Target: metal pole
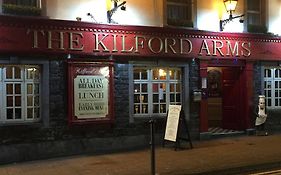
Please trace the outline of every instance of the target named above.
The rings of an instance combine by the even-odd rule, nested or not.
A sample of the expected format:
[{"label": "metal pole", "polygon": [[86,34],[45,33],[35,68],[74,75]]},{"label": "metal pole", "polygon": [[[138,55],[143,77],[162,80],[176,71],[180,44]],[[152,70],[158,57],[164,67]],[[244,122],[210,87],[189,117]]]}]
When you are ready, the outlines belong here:
[{"label": "metal pole", "polygon": [[152,119],[148,122],[150,123],[151,139],[150,145],[151,147],[151,174],[154,175],[155,175],[155,150],[154,135],[154,123],[155,123],[154,119]]}]

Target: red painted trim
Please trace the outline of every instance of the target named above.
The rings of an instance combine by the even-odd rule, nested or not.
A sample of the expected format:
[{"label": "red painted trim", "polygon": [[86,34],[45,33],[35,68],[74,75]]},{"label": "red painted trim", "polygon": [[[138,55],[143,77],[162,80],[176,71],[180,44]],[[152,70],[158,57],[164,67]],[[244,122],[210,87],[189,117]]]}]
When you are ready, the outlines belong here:
[{"label": "red painted trim", "polygon": [[[108,55],[121,56],[125,59],[128,58],[123,56],[135,56],[158,57],[169,58],[174,57],[188,59],[193,58],[216,59],[233,59],[233,58],[245,60],[281,60],[281,38],[269,35],[241,33],[222,33],[202,31],[187,29],[160,27],[128,26],[98,24],[82,22],[36,18],[5,16],[0,15],[0,53],[5,54],[42,55],[65,55],[70,54],[82,56],[110,56]],[[63,38],[62,42],[57,40]]]},{"label": "red painted trim", "polygon": [[253,103],[252,105],[253,97],[253,77],[254,73],[253,66],[253,62],[246,62],[245,71],[244,69],[245,83],[246,94],[245,99],[245,128],[253,128],[254,126],[254,124],[252,120],[253,110]]},{"label": "red painted trim", "polygon": [[[68,80],[67,84],[68,90],[68,122],[71,127],[71,125],[90,124],[113,124],[115,116],[114,113],[114,80],[114,76],[113,61],[93,60],[91,62],[82,60],[84,61],[83,62],[79,59],[73,59],[66,62],[67,66]],[[103,66],[108,66],[109,68],[109,85],[108,104],[109,102],[108,115],[104,118],[77,119],[74,115],[74,77],[78,75],[79,74],[75,73],[75,68],[99,67],[105,67]]]},{"label": "red painted trim", "polygon": [[[200,132],[208,132],[208,105],[207,90],[206,88],[202,88],[202,98],[200,102],[200,112],[199,116],[200,120]],[[202,78],[207,78],[207,73],[208,61],[206,60],[200,60],[200,76],[201,80],[200,82],[202,81]],[[201,85],[200,83],[200,88],[201,88],[202,84]]]}]

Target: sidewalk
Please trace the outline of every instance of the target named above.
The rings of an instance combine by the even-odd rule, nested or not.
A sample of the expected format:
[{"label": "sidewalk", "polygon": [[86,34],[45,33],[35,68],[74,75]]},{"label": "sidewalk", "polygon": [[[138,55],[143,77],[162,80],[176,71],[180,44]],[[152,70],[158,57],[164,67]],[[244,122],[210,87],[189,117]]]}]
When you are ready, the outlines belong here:
[{"label": "sidewalk", "polygon": [[[156,173],[159,175],[181,174],[179,175],[194,174],[212,174],[216,175],[221,174],[243,174],[240,172],[245,171],[267,168],[281,167],[281,133],[268,136],[244,136],[218,139],[207,141],[199,141],[193,142],[194,149],[189,149],[188,144],[184,145],[188,148],[182,150],[174,151],[172,145],[168,145],[164,148],[160,147],[156,147]],[[0,166],[0,175],[151,175],[150,160],[150,149],[135,151],[101,155],[84,155],[37,161],[5,165]]]}]

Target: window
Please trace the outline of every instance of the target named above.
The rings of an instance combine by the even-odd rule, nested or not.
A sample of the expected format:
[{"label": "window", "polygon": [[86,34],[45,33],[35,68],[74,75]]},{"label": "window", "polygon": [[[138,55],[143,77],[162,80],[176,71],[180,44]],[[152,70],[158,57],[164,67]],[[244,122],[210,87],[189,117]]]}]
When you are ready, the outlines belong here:
[{"label": "window", "polygon": [[134,107],[133,111],[134,116],[144,116],[159,115],[163,115],[167,112],[169,104],[175,104],[180,105],[182,102],[182,72],[180,68],[158,67],[154,67],[150,68],[146,67],[134,67],[133,70],[134,92],[134,103],[133,107]]},{"label": "window", "polygon": [[247,13],[246,11],[247,17],[247,23],[248,31],[250,32],[263,33],[267,32],[266,26],[265,23],[265,0],[247,0]]},{"label": "window", "polygon": [[3,0],[3,4],[11,4],[15,5],[28,6],[36,7],[40,7],[40,1],[38,0]]},{"label": "window", "polygon": [[37,121],[40,119],[40,111],[41,107],[40,98],[40,79],[41,75],[40,71],[40,67],[36,65],[0,65],[0,77],[1,75],[0,84],[0,88],[1,92],[0,97],[0,112],[1,114],[0,121],[4,122]]},{"label": "window", "polygon": [[274,68],[270,68],[268,67],[264,69],[264,93],[266,97],[266,102],[267,106],[272,107],[280,107],[281,105],[281,67]]},{"label": "window", "polygon": [[17,15],[34,16],[40,16],[41,14],[41,0],[3,0],[2,9],[3,13],[8,14]]},{"label": "window", "polygon": [[192,0],[167,0],[167,24],[169,25],[178,26],[193,27],[192,12]]}]

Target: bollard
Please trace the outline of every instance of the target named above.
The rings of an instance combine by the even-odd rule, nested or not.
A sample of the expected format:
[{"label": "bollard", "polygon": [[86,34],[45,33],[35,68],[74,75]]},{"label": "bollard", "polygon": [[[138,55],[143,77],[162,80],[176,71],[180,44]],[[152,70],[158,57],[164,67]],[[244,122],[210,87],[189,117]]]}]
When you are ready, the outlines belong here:
[{"label": "bollard", "polygon": [[151,174],[154,175],[155,175],[155,150],[154,135],[154,123],[155,123],[154,119],[152,119],[149,121],[150,125],[151,137],[150,143],[151,149]]}]

